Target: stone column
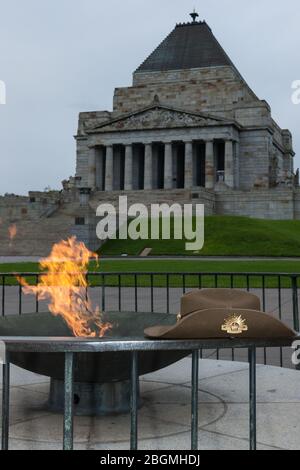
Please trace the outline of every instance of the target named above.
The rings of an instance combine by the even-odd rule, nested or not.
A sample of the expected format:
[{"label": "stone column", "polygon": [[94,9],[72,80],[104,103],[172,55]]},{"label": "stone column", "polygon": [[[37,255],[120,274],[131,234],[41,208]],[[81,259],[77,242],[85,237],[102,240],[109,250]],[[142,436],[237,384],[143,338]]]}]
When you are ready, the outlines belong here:
[{"label": "stone column", "polygon": [[237,190],[240,186],[240,145],[238,141],[234,143],[234,188],[237,188]]},{"label": "stone column", "polygon": [[124,189],[130,191],[133,189],[133,151],[131,143],[130,145],[126,145],[125,150],[125,168],[124,185]]},{"label": "stone column", "polygon": [[229,140],[225,142],[225,183],[228,187],[233,188],[234,186],[234,160],[233,145],[233,141]]},{"label": "stone column", "polygon": [[206,189],[213,189],[215,185],[215,180],[214,149],[214,145],[213,141],[207,141],[206,144],[205,168],[205,185]]},{"label": "stone column", "polygon": [[88,187],[95,189],[96,185],[96,149],[97,148],[94,147],[90,148],[88,158]]},{"label": "stone column", "polygon": [[172,156],[172,143],[166,143],[165,145],[164,166],[164,188],[167,189],[172,189],[172,165],[173,161]]},{"label": "stone column", "polygon": [[193,143],[191,142],[186,142],[185,145],[185,189],[191,189],[193,185]]},{"label": "stone column", "polygon": [[106,147],[106,159],[105,178],[105,191],[112,191],[113,187],[113,146],[111,145]]},{"label": "stone column", "polygon": [[153,168],[152,159],[153,161],[152,152],[152,144],[145,144],[145,151],[144,172],[144,188],[145,190],[149,190],[153,188]]}]

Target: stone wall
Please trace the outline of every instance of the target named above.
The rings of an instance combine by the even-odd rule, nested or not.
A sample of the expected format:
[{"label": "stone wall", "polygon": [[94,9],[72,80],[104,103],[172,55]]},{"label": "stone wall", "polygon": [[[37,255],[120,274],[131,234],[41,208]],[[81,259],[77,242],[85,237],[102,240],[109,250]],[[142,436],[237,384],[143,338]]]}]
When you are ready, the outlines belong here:
[{"label": "stone wall", "polygon": [[[156,94],[159,96],[160,101],[166,105],[196,112],[218,112],[221,116],[233,117],[233,106],[239,103],[259,101],[258,99],[242,79],[238,73],[231,67],[214,67],[208,68],[166,72],[138,73],[134,74],[133,87],[116,88],[114,98],[114,104],[113,108],[114,112],[119,114],[128,113],[147,106],[152,102]],[[231,116],[227,114],[231,109]]]},{"label": "stone wall", "polygon": [[81,177],[81,187],[88,187],[88,176],[89,170],[88,166],[89,152],[90,151],[89,146],[89,142],[87,137],[77,137],[76,142],[76,176]]},{"label": "stone wall", "polygon": [[28,214],[29,208],[28,209],[29,198],[25,196],[20,196],[13,195],[9,196],[0,196],[0,218],[2,223],[5,221],[10,221],[12,222],[17,220],[21,220],[27,218]]},{"label": "stone wall", "polygon": [[33,220],[38,219],[42,217],[46,217],[56,210],[59,204],[60,198],[60,191],[52,191],[50,192],[29,192],[29,196],[18,196],[14,195],[0,196],[0,218],[5,222],[16,222],[20,220],[26,220],[24,219]]},{"label": "stone wall", "polygon": [[269,187],[269,173],[270,159],[269,155],[270,151],[270,133],[266,130],[253,130],[249,131],[244,131],[240,133],[239,152],[239,188],[243,190],[251,190],[255,185],[267,188]]},{"label": "stone wall", "polygon": [[216,193],[216,213],[223,215],[243,216],[257,218],[280,220],[291,220],[295,218],[300,218],[300,192],[287,189],[276,189],[262,190],[257,189],[252,191],[231,191],[223,193]]},{"label": "stone wall", "polygon": [[299,188],[295,190],[294,191],[294,219],[299,220],[300,220],[300,190]]},{"label": "stone wall", "polygon": [[[243,126],[248,127],[269,127],[271,130],[273,127],[273,121],[271,117],[271,113],[269,105],[263,99],[262,101],[256,100],[255,102],[249,103],[240,103],[233,105],[233,117],[237,122]],[[282,138],[280,133],[277,133],[275,137],[279,143],[282,143]]]},{"label": "stone wall", "polygon": [[208,216],[215,215],[216,211],[216,195],[214,191],[204,190],[206,189],[202,189],[200,190],[196,190],[192,191],[191,195],[193,203],[194,204],[204,204],[205,208],[205,216]]}]

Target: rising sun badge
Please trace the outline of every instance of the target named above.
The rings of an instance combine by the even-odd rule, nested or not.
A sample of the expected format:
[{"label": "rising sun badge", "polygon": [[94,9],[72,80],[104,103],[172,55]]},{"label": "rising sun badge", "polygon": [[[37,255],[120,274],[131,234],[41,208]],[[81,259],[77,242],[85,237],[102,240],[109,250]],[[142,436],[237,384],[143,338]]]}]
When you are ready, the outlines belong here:
[{"label": "rising sun badge", "polygon": [[246,320],[241,317],[243,316],[233,314],[225,319],[225,323],[221,326],[222,331],[225,331],[229,334],[234,334],[232,335],[241,334],[245,331],[248,331],[248,327],[246,324]]}]

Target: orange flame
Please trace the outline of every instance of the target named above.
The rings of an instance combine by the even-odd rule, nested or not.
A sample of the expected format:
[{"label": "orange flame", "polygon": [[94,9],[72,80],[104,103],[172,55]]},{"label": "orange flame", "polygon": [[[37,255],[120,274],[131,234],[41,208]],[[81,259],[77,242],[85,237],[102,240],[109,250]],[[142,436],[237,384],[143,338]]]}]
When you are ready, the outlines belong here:
[{"label": "orange flame", "polygon": [[24,293],[38,295],[38,299],[50,299],[49,309],[52,314],[62,316],[76,337],[103,337],[108,330],[112,328],[111,324],[102,322],[99,307],[94,310],[87,292],[87,281],[86,277],[88,264],[91,257],[98,259],[97,255],[89,251],[83,242],[78,242],[74,236],[65,241],[62,241],[54,245],[49,256],[40,262],[40,268],[45,272],[41,274],[39,283],[35,286],[31,286],[22,278],[17,278],[23,287]]},{"label": "orange flame", "polygon": [[11,246],[13,241],[15,238],[17,234],[17,228],[16,224],[11,224],[13,225],[10,225],[8,229],[8,233],[10,241],[10,246]]}]

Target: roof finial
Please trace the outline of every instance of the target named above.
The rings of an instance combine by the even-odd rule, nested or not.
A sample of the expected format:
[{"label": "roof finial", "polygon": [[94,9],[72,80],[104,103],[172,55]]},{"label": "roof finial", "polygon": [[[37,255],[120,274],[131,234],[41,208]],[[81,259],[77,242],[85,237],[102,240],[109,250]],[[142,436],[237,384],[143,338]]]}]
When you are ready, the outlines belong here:
[{"label": "roof finial", "polygon": [[199,16],[200,15],[196,12],[195,7],[192,13],[190,13],[190,16],[192,17],[194,24],[196,21],[196,20]]}]

